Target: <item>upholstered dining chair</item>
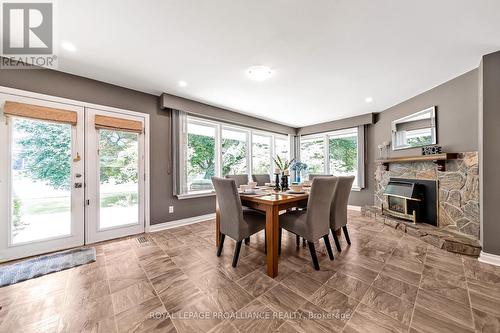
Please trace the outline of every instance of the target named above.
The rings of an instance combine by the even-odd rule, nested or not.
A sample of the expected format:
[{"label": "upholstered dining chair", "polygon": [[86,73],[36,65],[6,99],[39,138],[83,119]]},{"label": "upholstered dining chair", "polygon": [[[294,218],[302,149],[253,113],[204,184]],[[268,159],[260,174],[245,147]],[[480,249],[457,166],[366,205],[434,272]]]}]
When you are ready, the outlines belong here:
[{"label": "upholstered dining chair", "polygon": [[[335,190],[337,180],[336,177],[316,177],[313,180],[307,206],[307,210],[301,211],[292,211],[280,216],[280,236],[282,228],[306,239],[308,244],[313,264],[315,269],[319,271],[319,264],[315,249],[314,242],[323,238],[330,260],[334,260],[333,253],[330,244],[329,237],[330,208]],[[281,246],[281,240],[278,245]]]},{"label": "upholstered dining chair", "polygon": [[216,177],[212,177],[213,185],[215,189],[219,207],[220,225],[220,241],[217,252],[218,258],[221,254],[225,238],[225,236],[229,236],[236,241],[236,245],[233,257],[232,266],[236,268],[239,254],[243,240],[264,229],[266,224],[266,218],[264,214],[254,210],[243,210],[241,202],[236,185],[235,179],[225,179]]},{"label": "upholstered dining chair", "polygon": [[240,175],[226,175],[225,178],[230,179],[234,179],[236,184],[236,187],[239,187],[240,185],[244,185],[248,184],[249,179],[247,174],[242,174]]},{"label": "upholstered dining chair", "polygon": [[319,174],[309,174],[309,179],[311,182],[314,178],[319,177],[328,177],[333,175]]},{"label": "upholstered dining chair", "polygon": [[330,228],[332,232],[335,244],[338,251],[341,252],[341,248],[339,240],[336,232],[341,228],[342,228],[345,237],[348,244],[350,245],[351,243],[348,232],[347,225],[347,213],[348,201],[351,191],[353,182],[355,178],[354,176],[349,176],[345,177],[341,176],[336,178],[338,179],[334,196],[331,204],[330,213]]},{"label": "upholstered dining chair", "polygon": [[257,183],[258,186],[263,186],[267,183],[270,183],[270,175],[268,174],[253,174],[252,176],[252,180]]}]

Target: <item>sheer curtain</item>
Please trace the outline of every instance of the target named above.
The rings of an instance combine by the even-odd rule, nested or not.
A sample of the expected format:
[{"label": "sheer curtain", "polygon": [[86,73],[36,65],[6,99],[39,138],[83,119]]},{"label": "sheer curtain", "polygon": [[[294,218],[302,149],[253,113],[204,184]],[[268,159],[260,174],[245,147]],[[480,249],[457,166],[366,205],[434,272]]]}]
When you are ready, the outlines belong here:
[{"label": "sheer curtain", "polygon": [[172,123],[172,164],[173,186],[173,195],[178,195],[187,193],[187,178],[186,165],[185,165],[187,158],[187,113],[179,110],[172,110],[172,115],[171,119]]}]

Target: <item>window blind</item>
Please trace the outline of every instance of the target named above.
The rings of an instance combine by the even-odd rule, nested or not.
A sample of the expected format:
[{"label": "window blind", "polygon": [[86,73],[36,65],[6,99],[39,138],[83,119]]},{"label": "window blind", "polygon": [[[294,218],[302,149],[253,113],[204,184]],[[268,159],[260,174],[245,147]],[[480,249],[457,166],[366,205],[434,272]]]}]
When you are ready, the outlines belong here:
[{"label": "window blind", "polygon": [[7,116],[13,116],[29,118],[48,121],[52,122],[63,123],[74,125],[78,124],[77,123],[77,114],[75,111],[71,111],[60,109],[29,104],[9,101],[5,101],[4,114]]},{"label": "window blind", "polygon": [[139,121],[113,117],[100,115],[95,115],[95,125],[96,129],[107,129],[139,133],[140,135],[143,131],[143,123]]}]

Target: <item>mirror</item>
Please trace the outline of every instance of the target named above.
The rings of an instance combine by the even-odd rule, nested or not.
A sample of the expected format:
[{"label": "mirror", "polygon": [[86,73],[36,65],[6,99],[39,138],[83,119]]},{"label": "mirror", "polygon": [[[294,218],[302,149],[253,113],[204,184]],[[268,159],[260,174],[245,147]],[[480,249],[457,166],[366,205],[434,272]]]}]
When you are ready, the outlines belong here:
[{"label": "mirror", "polygon": [[397,120],[393,121],[391,126],[392,132],[392,142],[393,150],[397,150],[432,145],[437,143],[436,132],[436,107],[434,106],[429,108]]}]

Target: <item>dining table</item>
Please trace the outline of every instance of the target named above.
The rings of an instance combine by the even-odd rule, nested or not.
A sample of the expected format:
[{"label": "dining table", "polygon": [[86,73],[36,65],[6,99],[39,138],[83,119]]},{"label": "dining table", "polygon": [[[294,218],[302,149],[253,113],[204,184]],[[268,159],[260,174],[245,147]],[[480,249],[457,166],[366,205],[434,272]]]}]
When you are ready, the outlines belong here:
[{"label": "dining table", "polygon": [[[240,193],[241,205],[264,212],[266,217],[267,269],[267,275],[273,278],[278,277],[278,257],[279,217],[280,211],[285,211],[291,208],[300,206],[305,207],[309,196],[308,191],[301,193],[292,193],[272,190],[274,189],[263,189],[259,190],[256,194],[250,194],[243,192]],[[219,206],[216,199],[216,246],[220,241],[220,215]]]}]

